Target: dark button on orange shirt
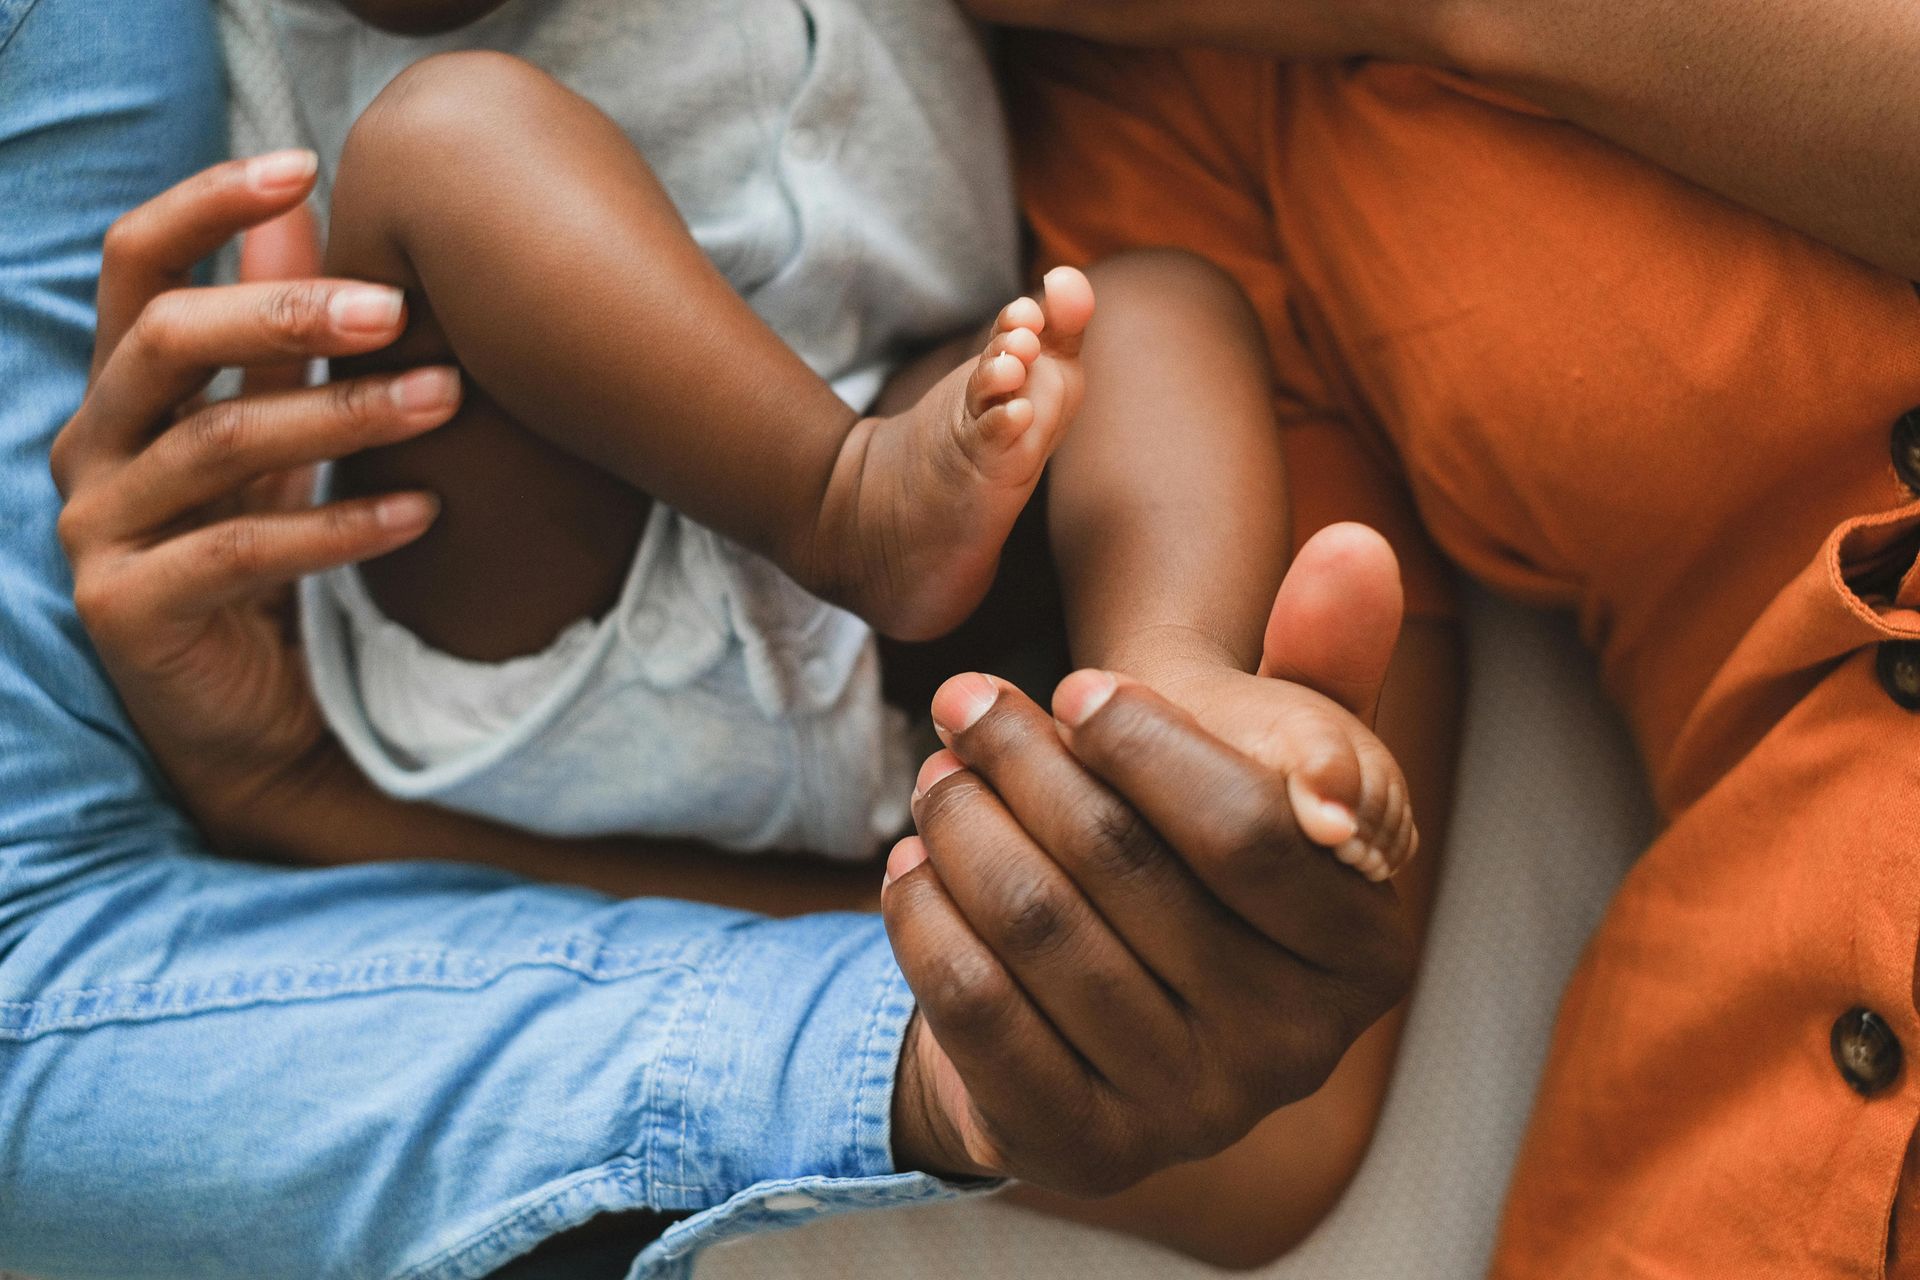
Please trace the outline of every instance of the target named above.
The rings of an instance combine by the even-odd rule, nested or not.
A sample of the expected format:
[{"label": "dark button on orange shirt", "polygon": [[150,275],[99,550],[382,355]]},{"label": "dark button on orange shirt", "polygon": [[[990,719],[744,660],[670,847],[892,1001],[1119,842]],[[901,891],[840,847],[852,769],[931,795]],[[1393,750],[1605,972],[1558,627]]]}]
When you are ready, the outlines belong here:
[{"label": "dark button on orange shirt", "polygon": [[1896,422],[1892,434],[1891,452],[1896,473],[1908,489],[1920,494],[1920,408],[1915,408],[1902,415]]},{"label": "dark button on orange shirt", "polygon": [[1870,1097],[1883,1091],[1894,1083],[1900,1073],[1904,1050],[1886,1022],[1870,1009],[1854,1008],[1835,1021],[1830,1043],[1832,1055],[1842,1077],[1850,1087],[1863,1096]]},{"label": "dark button on orange shirt", "polygon": [[1574,610],[1637,739],[1666,827],[1628,877],[1567,992],[1496,1252],[1499,1277],[1872,1277],[1920,1252],[1920,1196],[1904,1166],[1920,1108],[1920,1085],[1897,1065],[1898,1046],[1920,1044],[1914,968],[1920,932],[1920,718],[1906,707],[1920,695],[1920,516],[1913,451],[1888,441],[1920,400],[1920,300],[1911,286],[1715,197],[1542,112],[1445,73],[1381,64],[1292,67],[1220,52],[1140,53],[1047,39],[1023,45],[1014,73],[1027,208],[1044,258],[1083,261],[1126,247],[1170,244],[1206,255],[1235,276],[1265,321],[1301,525],[1345,517],[1379,522],[1406,556],[1417,611],[1445,609],[1444,575],[1421,543],[1421,525],[1453,562],[1508,595]]}]

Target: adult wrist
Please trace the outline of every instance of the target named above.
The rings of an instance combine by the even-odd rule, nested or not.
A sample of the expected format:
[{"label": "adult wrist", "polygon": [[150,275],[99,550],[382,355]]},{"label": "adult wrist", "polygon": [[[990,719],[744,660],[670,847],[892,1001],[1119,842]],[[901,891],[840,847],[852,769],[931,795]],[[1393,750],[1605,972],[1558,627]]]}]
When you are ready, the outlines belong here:
[{"label": "adult wrist", "polygon": [[957,1129],[939,1101],[921,1049],[925,1039],[921,1015],[916,1009],[906,1027],[895,1080],[891,1116],[891,1145],[896,1170],[922,1172],[951,1182],[993,1176],[966,1157]]}]

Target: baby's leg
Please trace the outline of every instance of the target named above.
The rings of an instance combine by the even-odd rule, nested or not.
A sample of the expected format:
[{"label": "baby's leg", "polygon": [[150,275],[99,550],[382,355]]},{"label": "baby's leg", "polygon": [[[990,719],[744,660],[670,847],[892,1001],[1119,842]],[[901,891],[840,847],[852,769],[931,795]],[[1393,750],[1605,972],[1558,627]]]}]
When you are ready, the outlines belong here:
[{"label": "baby's leg", "polygon": [[1413,831],[1399,770],[1358,718],[1383,675],[1400,627],[1398,571],[1391,552],[1372,532],[1353,527],[1316,537],[1286,579],[1289,516],[1273,385],[1257,320],[1231,280],[1197,257],[1170,251],[1135,251],[1096,265],[1089,272],[1101,294],[1101,321],[1087,333],[1083,355],[1087,385],[1081,416],[1054,460],[1048,512],[1076,662],[1135,675],[1187,707],[1214,733],[1284,774],[1303,831],[1370,875],[1386,875],[1410,852]]},{"label": "baby's leg", "polygon": [[[336,184],[330,270],[408,288],[419,342],[440,341],[463,368],[475,393],[460,419],[430,437],[356,460],[341,472],[349,489],[418,484],[440,492],[445,512],[433,532],[367,574],[379,603],[430,642],[470,657],[501,657],[610,602],[652,496],[772,558],[800,582],[898,635],[928,635],[955,624],[974,604],[1009,528],[1072,408],[1071,347],[1091,302],[1077,295],[1046,339],[1018,323],[897,418],[860,420],[741,300],[701,253],[651,171],[611,120],[540,71],[502,55],[463,53],[426,59],[394,81],[352,131]],[[480,618],[512,599],[517,617],[484,636]]]}]

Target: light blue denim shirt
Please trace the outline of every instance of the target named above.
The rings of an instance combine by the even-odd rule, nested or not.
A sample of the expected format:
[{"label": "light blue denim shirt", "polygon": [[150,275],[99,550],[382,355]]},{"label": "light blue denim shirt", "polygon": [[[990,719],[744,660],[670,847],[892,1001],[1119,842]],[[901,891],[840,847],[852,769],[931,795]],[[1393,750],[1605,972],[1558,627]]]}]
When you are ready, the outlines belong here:
[{"label": "light blue denim shirt", "polygon": [[224,153],[221,70],[206,0],[0,0],[0,1268],[59,1277],[477,1277],[595,1214],[643,1207],[695,1211],[643,1254],[633,1276],[683,1276],[704,1244],[844,1208],[920,1201],[953,1193],[932,1178],[892,1171],[888,1125],[894,1068],[911,1002],[876,919],[847,915],[778,922],[708,907],[534,886],[491,871],[415,862],[293,873],[214,860],[175,810],[104,679],[72,610],[45,456],[51,436],[79,401],[89,355],[100,238],[113,216]]}]

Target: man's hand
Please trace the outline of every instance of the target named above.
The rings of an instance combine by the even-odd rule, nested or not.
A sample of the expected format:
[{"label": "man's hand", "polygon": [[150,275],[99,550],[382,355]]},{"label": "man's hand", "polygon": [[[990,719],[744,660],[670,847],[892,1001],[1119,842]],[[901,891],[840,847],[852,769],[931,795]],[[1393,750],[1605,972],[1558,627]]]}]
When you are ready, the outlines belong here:
[{"label": "man's hand", "polygon": [[1190,716],[1143,686],[1100,671],[1080,671],[1060,686],[1051,718],[1012,687],[976,674],[954,678],[935,697],[935,717],[951,747],[925,766],[914,809],[921,833],[895,847],[882,906],[898,959],[920,1002],[895,1091],[896,1156],[902,1165],[948,1174],[1004,1174],[1077,1194],[1111,1193],[1164,1166],[1220,1151],[1274,1110],[1314,1091],[1361,1032],[1407,993],[1414,963],[1413,927],[1391,886],[1368,883],[1301,836],[1282,777],[1203,730]]}]

